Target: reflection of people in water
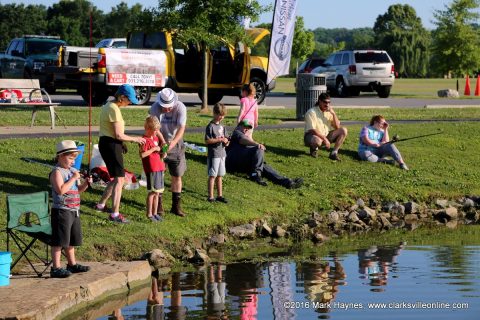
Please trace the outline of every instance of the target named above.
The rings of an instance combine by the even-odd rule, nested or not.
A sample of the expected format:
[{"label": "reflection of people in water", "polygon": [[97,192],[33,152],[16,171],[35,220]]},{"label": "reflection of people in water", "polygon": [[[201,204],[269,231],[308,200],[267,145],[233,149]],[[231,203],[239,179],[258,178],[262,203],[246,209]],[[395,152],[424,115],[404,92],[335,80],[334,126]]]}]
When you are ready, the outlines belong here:
[{"label": "reflection of people in water", "polygon": [[225,270],[225,265],[218,264],[215,272],[214,265],[210,265],[209,268],[207,288],[207,313],[209,318],[213,317],[216,319],[227,319],[226,313],[225,300],[225,293],[226,283],[224,282],[223,273],[222,271]]},{"label": "reflection of people in water", "polygon": [[[367,279],[369,283],[364,283],[373,287],[381,287],[387,285],[388,275],[390,268],[394,268],[396,258],[404,247],[405,243],[403,242],[396,246],[371,246],[367,249],[358,249],[359,268],[359,272],[361,275],[360,279]],[[372,291],[384,291],[380,288],[372,289]]]},{"label": "reflection of people in water", "polygon": [[182,294],[180,284],[180,273],[175,271],[172,275],[172,281],[171,302],[170,311],[167,315],[167,319],[171,319],[180,320],[186,319],[187,309],[185,306],[182,306]]},{"label": "reflection of people in water", "polygon": [[313,302],[319,302],[317,312],[324,313],[329,312],[328,303],[335,299],[338,292],[338,286],[346,284],[343,281],[346,277],[343,267],[337,257],[334,257],[333,270],[329,262],[319,262],[303,264],[301,272],[303,273],[305,292],[309,300]]},{"label": "reflection of people in water", "polygon": [[109,319],[114,320],[123,320],[125,319],[123,315],[122,316],[122,311],[120,308],[115,310],[111,313],[113,314],[109,316]]},{"label": "reflection of people in water", "polygon": [[258,293],[257,288],[263,288],[263,281],[262,266],[259,264],[238,263],[236,264],[230,264],[226,266],[226,285],[230,296],[232,296],[232,310],[239,309],[240,311],[240,320],[256,320],[258,311]]},{"label": "reflection of people in water", "polygon": [[149,294],[147,301],[147,319],[152,320],[164,320],[164,298],[162,280],[158,279],[158,271],[152,272],[151,282],[152,280],[151,287],[151,291]]},{"label": "reflection of people in water", "polygon": [[171,306],[167,308],[164,305],[164,292],[168,286],[169,279],[160,279],[157,271],[152,273],[151,293],[150,291],[147,301],[147,319],[152,320],[159,320],[170,319],[181,320],[186,319],[187,309],[182,305],[180,283],[180,273],[175,273],[171,274]]}]

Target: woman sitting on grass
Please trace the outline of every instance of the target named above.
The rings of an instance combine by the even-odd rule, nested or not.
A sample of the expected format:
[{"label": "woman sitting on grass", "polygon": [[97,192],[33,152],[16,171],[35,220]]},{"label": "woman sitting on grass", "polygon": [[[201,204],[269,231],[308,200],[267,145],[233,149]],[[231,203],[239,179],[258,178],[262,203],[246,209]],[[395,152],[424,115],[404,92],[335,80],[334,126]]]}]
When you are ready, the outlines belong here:
[{"label": "woman sitting on grass", "polygon": [[[389,163],[394,165],[395,161],[399,163],[401,169],[408,170],[408,168],[403,159],[399,151],[393,143],[389,143],[390,140],[388,130],[389,126],[384,117],[380,115],[375,115],[371,120],[369,126],[366,126],[360,131],[358,153],[362,161]],[[389,160],[384,157],[390,156],[395,160]]]}]

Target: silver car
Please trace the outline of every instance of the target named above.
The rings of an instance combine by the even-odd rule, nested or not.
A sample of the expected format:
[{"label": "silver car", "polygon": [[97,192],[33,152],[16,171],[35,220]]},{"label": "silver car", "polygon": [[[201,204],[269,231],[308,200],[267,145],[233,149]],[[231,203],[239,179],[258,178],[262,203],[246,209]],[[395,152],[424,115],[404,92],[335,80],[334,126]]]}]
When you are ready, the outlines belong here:
[{"label": "silver car", "polygon": [[395,72],[394,65],[392,60],[386,51],[378,50],[343,50],[330,55],[321,66],[313,69],[311,73],[325,73],[327,78],[326,82],[328,90],[342,97],[353,96],[358,96],[361,91],[366,92],[372,92],[376,91],[379,97],[384,98],[388,98],[395,79]]},{"label": "silver car", "polygon": [[98,42],[95,47],[98,48],[127,48],[127,45],[126,38],[107,38],[109,39],[104,39]]}]

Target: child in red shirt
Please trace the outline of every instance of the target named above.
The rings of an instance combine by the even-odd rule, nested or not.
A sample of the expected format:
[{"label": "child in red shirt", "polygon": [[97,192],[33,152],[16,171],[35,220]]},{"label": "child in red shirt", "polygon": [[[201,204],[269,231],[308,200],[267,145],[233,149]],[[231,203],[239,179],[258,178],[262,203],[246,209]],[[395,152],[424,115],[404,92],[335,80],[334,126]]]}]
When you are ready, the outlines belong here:
[{"label": "child in red shirt", "polygon": [[162,199],[164,188],[164,177],[165,165],[162,159],[166,156],[166,152],[162,152],[162,146],[165,145],[165,141],[160,141],[158,135],[160,127],[160,123],[157,117],[153,116],[150,116],[146,118],[144,126],[145,130],[143,138],[145,138],[146,142],[143,146],[140,146],[140,151],[139,151],[147,181],[147,187],[148,193],[146,201],[147,213],[147,218],[154,222],[162,221],[163,208]]}]

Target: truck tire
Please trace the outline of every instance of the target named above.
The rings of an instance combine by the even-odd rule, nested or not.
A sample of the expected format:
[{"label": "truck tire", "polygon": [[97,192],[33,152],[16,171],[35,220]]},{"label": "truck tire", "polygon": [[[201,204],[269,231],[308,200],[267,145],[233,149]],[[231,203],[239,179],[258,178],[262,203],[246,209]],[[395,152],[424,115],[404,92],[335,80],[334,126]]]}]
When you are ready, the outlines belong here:
[{"label": "truck tire", "polygon": [[388,98],[390,94],[391,90],[391,86],[380,86],[382,87],[378,87],[377,92],[378,96],[381,98]]},{"label": "truck tire", "polygon": [[250,79],[250,84],[253,84],[254,88],[255,86],[256,92],[255,97],[257,101],[257,104],[261,104],[264,100],[266,96],[267,91],[266,88],[266,83],[262,79],[257,77],[254,77]]},{"label": "truck tire", "polygon": [[[103,105],[106,102],[110,95],[107,91],[106,88],[102,88],[94,87],[92,89],[92,98],[91,96],[92,105],[97,106]],[[87,88],[80,90],[80,94],[85,102],[86,102],[88,105],[90,101],[90,97],[88,88]]]},{"label": "truck tire", "polygon": [[[212,90],[208,90],[207,99],[209,100],[207,101],[209,105],[213,105],[221,101],[224,95],[221,92]],[[201,101],[203,102],[203,96],[202,92],[198,92],[198,95]]]},{"label": "truck tire", "polygon": [[135,87],[136,96],[139,102],[138,104],[140,105],[144,105],[148,103],[149,103],[151,96],[152,88],[150,87]]}]

